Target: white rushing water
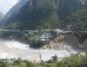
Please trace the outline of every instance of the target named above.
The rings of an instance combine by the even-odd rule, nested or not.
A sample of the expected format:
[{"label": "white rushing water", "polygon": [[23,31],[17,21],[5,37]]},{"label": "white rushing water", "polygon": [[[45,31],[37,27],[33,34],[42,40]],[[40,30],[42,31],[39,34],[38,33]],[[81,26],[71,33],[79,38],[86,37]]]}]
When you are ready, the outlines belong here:
[{"label": "white rushing water", "polygon": [[[70,56],[72,54],[76,54],[77,52],[71,48],[69,50],[65,49],[56,49],[58,50],[50,49],[33,49],[31,48],[26,44],[16,41],[12,40],[8,41],[4,40],[6,41],[2,40],[1,42],[0,40],[0,58],[3,59],[10,59],[15,58],[16,59],[21,58],[23,60],[28,60],[32,62],[36,61],[34,62],[40,62],[41,60],[42,58],[43,61],[47,61],[51,59],[53,55],[54,57],[56,55],[59,59]],[[41,55],[41,59],[40,58]]]}]

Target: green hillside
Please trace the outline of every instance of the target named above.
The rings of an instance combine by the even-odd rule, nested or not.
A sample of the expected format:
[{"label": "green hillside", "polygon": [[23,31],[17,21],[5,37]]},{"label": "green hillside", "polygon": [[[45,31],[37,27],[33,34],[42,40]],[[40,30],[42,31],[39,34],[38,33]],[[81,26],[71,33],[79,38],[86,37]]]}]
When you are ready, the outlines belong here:
[{"label": "green hillside", "polygon": [[[17,19],[15,21],[11,21],[13,22],[11,23],[6,24],[7,27],[5,28],[18,29],[39,29],[52,28],[56,28],[54,27],[58,24],[59,20],[59,17],[58,19],[57,13],[55,7],[56,9],[56,3],[55,5],[56,1],[55,3],[56,0],[35,0],[37,1],[33,0],[35,1],[32,0],[32,6],[27,8],[27,4],[25,8],[24,6],[24,9],[20,11],[20,12]],[[32,9],[27,9],[30,8]]]},{"label": "green hillside", "polygon": [[[86,19],[87,21],[86,17],[87,13],[86,15],[87,4],[87,0],[30,0],[30,1],[25,0],[25,1],[21,2],[23,1],[19,1],[19,4],[15,5],[8,13],[5,17],[2,22],[3,22],[3,25],[1,25],[2,28],[15,29],[33,29],[31,30],[36,29],[49,29],[53,28],[51,29],[59,28],[65,30],[86,30]],[[21,5],[24,3],[22,2],[26,2],[27,1],[28,2],[24,4],[26,5]],[[19,7],[21,6],[21,8],[17,8]],[[8,18],[9,13],[10,15]],[[69,28],[66,27],[68,26]],[[84,15],[85,13],[85,17]]]},{"label": "green hillside", "polygon": [[74,13],[70,16],[68,17],[59,24],[61,25],[59,25],[61,29],[67,30],[80,31],[87,31],[87,9],[82,9],[84,10],[80,10],[79,12]]}]

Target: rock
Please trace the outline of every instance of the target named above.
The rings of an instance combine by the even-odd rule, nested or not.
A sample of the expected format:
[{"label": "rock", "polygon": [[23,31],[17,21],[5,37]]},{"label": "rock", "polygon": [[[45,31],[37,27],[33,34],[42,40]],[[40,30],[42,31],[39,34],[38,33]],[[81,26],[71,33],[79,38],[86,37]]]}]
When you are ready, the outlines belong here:
[{"label": "rock", "polygon": [[87,52],[85,51],[83,51],[79,53],[79,56],[86,56],[87,54]]}]

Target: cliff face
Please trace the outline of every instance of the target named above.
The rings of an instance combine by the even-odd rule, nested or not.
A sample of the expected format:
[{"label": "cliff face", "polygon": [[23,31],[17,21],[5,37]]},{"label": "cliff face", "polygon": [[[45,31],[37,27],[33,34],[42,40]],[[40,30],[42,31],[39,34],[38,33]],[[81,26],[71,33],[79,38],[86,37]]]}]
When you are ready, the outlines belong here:
[{"label": "cliff face", "polygon": [[79,11],[80,9],[84,9],[87,8],[87,0],[42,0],[44,1],[40,0],[20,0],[7,14],[4,18],[2,22],[3,22],[2,25],[4,25],[8,28],[12,28],[14,27],[12,26],[16,26],[14,28],[20,29],[39,29],[43,28],[41,29],[46,28],[56,28],[56,27],[62,18],[63,21],[67,16],[69,16],[73,13]]},{"label": "cliff face", "polygon": [[[53,49],[70,49],[70,48],[73,48],[73,49],[86,49],[87,48],[87,37],[84,38],[85,35],[84,33],[80,33],[80,36],[78,37],[77,34],[79,35],[79,33],[75,33],[73,34],[71,33],[71,34],[61,34],[54,38],[54,39],[50,40],[49,44],[47,44],[45,45],[45,48],[47,48],[49,47]],[[83,36],[82,34],[84,34]],[[86,34],[87,35],[87,34]],[[81,35],[82,35],[82,36]],[[46,46],[47,45],[47,46]]]},{"label": "cliff face", "polygon": [[60,36],[56,38],[52,41],[50,42],[51,48],[52,48],[56,49],[54,48],[58,49],[60,48],[61,49],[65,48],[63,47],[68,48],[65,46],[69,46],[74,48],[78,48],[78,47],[80,44],[75,36],[71,36],[73,35],[67,37],[64,35],[60,35]]}]

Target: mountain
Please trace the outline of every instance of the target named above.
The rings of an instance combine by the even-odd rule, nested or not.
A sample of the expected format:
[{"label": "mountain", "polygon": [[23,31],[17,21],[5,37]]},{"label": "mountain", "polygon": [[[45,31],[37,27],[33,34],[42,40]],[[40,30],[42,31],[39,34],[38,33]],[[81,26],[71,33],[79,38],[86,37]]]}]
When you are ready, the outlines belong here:
[{"label": "mountain", "polygon": [[66,19],[61,22],[62,24],[59,25],[61,29],[66,30],[79,31],[87,31],[87,9],[82,9],[84,10],[80,10],[79,12],[74,13],[70,16],[66,18]]},{"label": "mountain", "polygon": [[81,9],[87,8],[87,0],[59,0],[58,9],[58,17],[59,15],[60,19],[64,19],[68,16],[69,16],[73,13],[77,12]]},{"label": "mountain", "polygon": [[[1,24],[3,28],[4,27],[10,29],[41,29],[54,28],[58,28],[61,21],[65,20],[68,16],[70,16],[74,13],[79,12],[79,10],[82,10],[87,8],[87,0],[20,0],[7,14],[3,19],[2,21],[3,23]],[[62,23],[60,24],[66,24],[64,23],[66,22]]]},{"label": "mountain", "polygon": [[2,22],[5,22],[2,24],[7,24],[5,25],[9,28],[13,28],[14,30],[14,28],[21,29],[35,29],[50,28],[54,28],[56,24],[58,24],[59,19],[56,13],[55,6],[55,2],[56,4],[55,0],[43,0],[45,1],[39,0],[24,0],[26,1],[22,0],[20,1],[19,2],[19,3],[14,6],[5,17],[4,19],[6,19]]},{"label": "mountain", "polygon": [[0,20],[3,16],[3,15],[0,11]]}]

